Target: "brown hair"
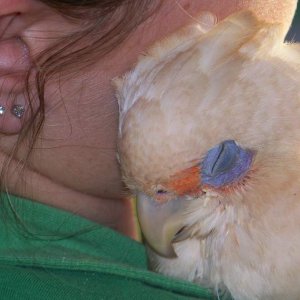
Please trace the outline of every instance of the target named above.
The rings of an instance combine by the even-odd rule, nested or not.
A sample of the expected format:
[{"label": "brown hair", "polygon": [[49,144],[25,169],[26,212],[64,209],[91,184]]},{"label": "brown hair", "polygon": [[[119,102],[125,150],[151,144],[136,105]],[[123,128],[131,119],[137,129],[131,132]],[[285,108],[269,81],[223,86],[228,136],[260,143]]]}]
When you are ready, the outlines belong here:
[{"label": "brown hair", "polygon": [[[49,79],[62,70],[66,70],[70,73],[86,67],[93,63],[99,55],[103,56],[110,52],[113,48],[117,47],[137,25],[151,14],[158,1],[152,0],[40,0],[74,23],[80,25],[81,29],[62,38],[34,59],[36,72],[33,86],[32,79],[33,69],[28,74],[26,84],[26,96],[29,100],[31,115],[28,122],[24,125],[22,130],[19,135],[18,140],[11,155],[15,158],[22,143],[26,141],[29,148],[25,162],[26,163],[42,128],[44,122],[45,112],[44,108],[45,98],[45,87]],[[9,159],[4,165],[2,169],[2,176],[1,187],[5,189],[5,176],[9,166]],[[33,102],[35,97],[32,92],[32,88],[36,89],[36,93],[39,101],[37,110],[33,110]],[[82,62],[78,67],[78,61]]]}]

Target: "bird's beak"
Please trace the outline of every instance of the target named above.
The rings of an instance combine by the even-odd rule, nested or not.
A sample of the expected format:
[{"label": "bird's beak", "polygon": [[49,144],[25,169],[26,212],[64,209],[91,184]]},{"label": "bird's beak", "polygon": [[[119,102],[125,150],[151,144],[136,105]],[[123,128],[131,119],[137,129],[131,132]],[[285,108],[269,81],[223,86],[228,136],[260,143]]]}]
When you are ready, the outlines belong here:
[{"label": "bird's beak", "polygon": [[176,234],[185,226],[182,222],[182,213],[187,202],[181,197],[176,198],[164,203],[160,203],[148,196],[140,192],[137,197],[137,211],[141,229],[147,242],[151,248],[159,254],[166,257],[176,257],[176,254],[171,243],[175,240]]}]

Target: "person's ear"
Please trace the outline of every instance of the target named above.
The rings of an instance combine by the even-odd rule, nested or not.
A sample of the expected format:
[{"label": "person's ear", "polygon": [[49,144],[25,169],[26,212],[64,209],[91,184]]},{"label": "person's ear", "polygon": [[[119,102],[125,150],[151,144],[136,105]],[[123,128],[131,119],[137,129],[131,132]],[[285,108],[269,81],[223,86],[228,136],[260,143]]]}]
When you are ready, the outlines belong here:
[{"label": "person's ear", "polygon": [[14,134],[19,132],[27,118],[28,101],[26,96],[25,87],[25,82],[27,74],[32,65],[30,49],[24,38],[27,28],[31,26],[35,13],[40,7],[39,2],[28,0],[1,0],[0,3],[0,132],[6,134]]}]

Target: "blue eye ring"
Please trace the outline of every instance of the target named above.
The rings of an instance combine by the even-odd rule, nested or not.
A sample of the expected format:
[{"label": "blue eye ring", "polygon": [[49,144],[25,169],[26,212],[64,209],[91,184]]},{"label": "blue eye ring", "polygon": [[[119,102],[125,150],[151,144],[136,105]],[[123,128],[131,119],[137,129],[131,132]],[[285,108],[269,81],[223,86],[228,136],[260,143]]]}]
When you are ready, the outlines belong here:
[{"label": "blue eye ring", "polygon": [[234,140],[226,140],[209,150],[206,155],[201,165],[201,178],[202,184],[208,185],[217,188],[219,188],[235,182],[241,179],[247,173],[251,166],[254,154],[254,152],[248,149],[244,149],[237,144]]}]

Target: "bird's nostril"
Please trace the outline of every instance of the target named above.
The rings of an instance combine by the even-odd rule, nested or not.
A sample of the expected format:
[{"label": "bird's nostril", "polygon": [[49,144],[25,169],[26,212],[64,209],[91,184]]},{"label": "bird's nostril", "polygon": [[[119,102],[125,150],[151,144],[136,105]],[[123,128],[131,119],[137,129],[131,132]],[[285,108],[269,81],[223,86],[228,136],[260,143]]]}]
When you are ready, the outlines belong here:
[{"label": "bird's nostril", "polygon": [[160,189],[159,190],[158,189],[156,193],[159,194],[165,194],[168,192],[166,190]]}]

